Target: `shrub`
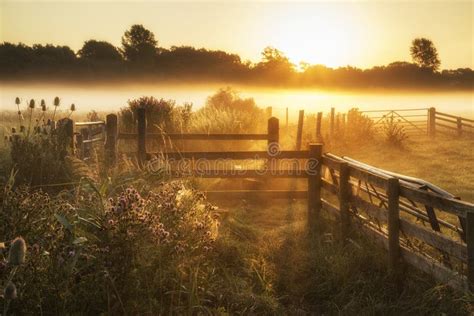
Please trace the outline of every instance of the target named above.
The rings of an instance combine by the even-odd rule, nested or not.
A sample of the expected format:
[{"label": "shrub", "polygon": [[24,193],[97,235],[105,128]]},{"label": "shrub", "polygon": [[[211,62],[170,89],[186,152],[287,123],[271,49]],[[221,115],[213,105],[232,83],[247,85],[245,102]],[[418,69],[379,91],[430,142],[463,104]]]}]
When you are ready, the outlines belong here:
[{"label": "shrub", "polygon": [[205,106],[196,112],[192,117],[190,129],[195,132],[214,133],[247,133],[256,132],[262,130],[266,125],[265,115],[263,110],[258,107],[252,98],[243,99],[236,91],[230,88],[221,89],[213,95],[208,98]]},{"label": "shrub", "polygon": [[31,132],[29,128],[21,128],[19,133],[14,127],[10,139],[10,154],[13,167],[17,170],[16,179],[18,184],[24,183],[34,185],[42,185],[46,184],[67,182],[71,180],[71,171],[66,161],[70,144],[72,140],[67,136],[61,128],[55,128],[50,120],[50,122],[35,126]]},{"label": "shrub", "polygon": [[372,119],[360,112],[358,108],[353,108],[348,111],[347,117],[347,121],[345,133],[347,140],[352,141],[368,141],[373,139],[375,132],[374,127],[374,123]]},{"label": "shrub", "polygon": [[128,101],[128,107],[121,109],[119,114],[121,125],[125,131],[131,132],[136,130],[137,109],[144,108],[146,112],[147,122],[147,130],[150,132],[154,132],[161,131],[170,133],[186,130],[192,108],[192,104],[185,103],[184,105],[178,106],[174,100],[157,99],[154,97],[147,97],[145,96],[137,99]]},{"label": "shrub", "polygon": [[387,117],[383,122],[382,130],[386,141],[389,145],[399,147],[403,147],[404,143],[408,138],[408,136],[405,131],[405,128],[400,124],[400,121],[396,121],[394,117]]}]

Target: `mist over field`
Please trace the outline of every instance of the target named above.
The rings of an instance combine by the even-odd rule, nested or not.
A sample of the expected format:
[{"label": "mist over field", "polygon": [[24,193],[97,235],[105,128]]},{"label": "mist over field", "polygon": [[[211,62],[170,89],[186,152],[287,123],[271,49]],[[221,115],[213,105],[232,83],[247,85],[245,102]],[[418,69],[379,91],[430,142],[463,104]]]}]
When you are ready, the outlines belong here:
[{"label": "mist over field", "polygon": [[[327,111],[332,107],[336,107],[338,111],[345,111],[357,106],[360,110],[422,108],[435,107],[440,111],[448,112],[470,117],[474,116],[474,93],[469,91],[463,92],[428,92],[424,91],[416,92],[385,91],[381,90],[369,91],[339,90],[295,89],[282,89],[232,85],[244,98],[253,98],[258,106],[263,107],[272,106],[276,116],[284,115],[285,107],[291,108],[290,119],[297,119],[297,110],[303,109],[309,112]],[[201,108],[205,103],[207,98],[213,94],[219,89],[230,85],[216,83],[204,84],[183,83],[179,84],[141,84],[137,83],[123,84],[78,84],[74,85],[48,84],[39,82],[35,83],[2,83],[0,87],[0,110],[15,110],[14,101],[16,97],[20,98],[25,106],[30,99],[44,99],[49,107],[54,97],[59,96],[66,106],[74,102],[79,112],[86,112],[92,110],[103,112],[115,112],[127,105],[127,101],[143,96],[153,96],[157,98],[172,99],[179,104],[192,103],[195,110]]]}]

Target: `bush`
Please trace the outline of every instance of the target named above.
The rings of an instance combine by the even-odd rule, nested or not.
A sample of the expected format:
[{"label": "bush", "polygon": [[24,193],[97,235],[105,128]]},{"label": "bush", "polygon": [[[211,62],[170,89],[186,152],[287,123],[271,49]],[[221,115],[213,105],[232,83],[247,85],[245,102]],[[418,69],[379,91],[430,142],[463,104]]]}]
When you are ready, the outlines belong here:
[{"label": "bush", "polygon": [[360,112],[358,108],[353,108],[348,111],[347,117],[347,121],[345,133],[347,140],[352,141],[369,141],[373,139],[375,132],[374,127],[374,123],[372,119]]},{"label": "bush", "polygon": [[261,131],[267,126],[264,111],[257,106],[252,98],[245,99],[241,98],[237,92],[229,87],[225,89],[221,89],[213,95],[208,98],[205,106],[196,112],[192,117],[190,125],[190,129],[195,132],[208,133],[249,133]]},{"label": "bush", "polygon": [[390,145],[398,147],[403,147],[404,143],[408,138],[408,136],[405,131],[405,128],[400,124],[400,121],[396,121],[393,117],[388,117],[383,121],[383,125],[382,130],[385,137],[385,141]]},{"label": "bush", "polygon": [[20,128],[20,133],[14,128],[10,140],[10,152],[13,168],[17,171],[16,180],[18,184],[42,185],[46,184],[67,182],[71,180],[71,171],[66,161],[70,144],[72,140],[64,133],[62,129],[53,127],[52,122],[49,122],[41,126],[36,126],[30,131],[26,128]]},{"label": "bush", "polygon": [[121,125],[125,131],[132,132],[136,130],[137,109],[144,108],[146,112],[147,122],[147,131],[152,132],[166,132],[170,133],[175,132],[180,132],[187,129],[187,127],[191,113],[192,105],[187,103],[181,106],[177,106],[175,101],[171,100],[157,99],[154,97],[147,97],[145,96],[137,99],[128,101],[128,107],[121,109],[119,114]]}]

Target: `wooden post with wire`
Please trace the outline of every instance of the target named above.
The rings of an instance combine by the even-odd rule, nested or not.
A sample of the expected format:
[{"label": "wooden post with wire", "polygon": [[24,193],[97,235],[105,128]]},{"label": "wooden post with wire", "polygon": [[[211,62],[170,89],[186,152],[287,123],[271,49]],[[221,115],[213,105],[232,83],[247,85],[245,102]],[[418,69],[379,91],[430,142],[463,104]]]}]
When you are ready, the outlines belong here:
[{"label": "wooden post with wire", "polygon": [[68,146],[71,150],[72,154],[75,154],[75,141],[76,143],[75,134],[75,125],[73,120],[69,118],[63,118],[57,122],[57,127],[59,130],[62,140],[69,143]]},{"label": "wooden post with wire", "polygon": [[467,278],[469,290],[474,293],[474,212],[466,212],[466,233],[467,255]]},{"label": "wooden post with wire", "polygon": [[268,119],[267,132],[268,137],[267,140],[267,152],[271,158],[269,159],[268,164],[268,170],[272,170],[276,168],[276,159],[273,159],[280,153],[279,138],[279,121],[277,117],[272,117]]},{"label": "wooden post with wire", "polygon": [[118,132],[118,118],[116,114],[110,114],[106,116],[106,134],[105,145],[104,145],[106,153],[106,160],[108,165],[113,166],[116,164]]},{"label": "wooden post with wire", "polygon": [[428,135],[431,137],[435,137],[436,133],[436,109],[433,107],[432,107],[428,109]]},{"label": "wooden post with wire", "polygon": [[323,141],[322,140],[321,128],[322,118],[322,112],[318,112],[317,114],[316,127],[316,140],[319,142]]},{"label": "wooden post with wire", "polygon": [[302,136],[303,129],[304,115],[304,110],[300,110],[299,113],[298,124],[297,135],[296,146],[296,150],[301,150]]},{"label": "wooden post with wire", "polygon": [[137,126],[138,142],[137,140],[138,146],[137,150],[138,152],[138,159],[139,163],[141,166],[145,163],[147,154],[146,149],[146,130],[147,126],[146,117],[146,111],[144,108],[140,108],[138,109],[137,110]]},{"label": "wooden post with wire", "polygon": [[331,108],[330,117],[330,128],[329,130],[331,140],[333,136],[334,138],[335,128],[335,108],[333,107]]},{"label": "wooden post with wire", "polygon": [[308,173],[308,225],[311,232],[318,224],[322,206],[321,201],[321,194],[322,182],[321,178],[322,174],[322,162],[323,144],[319,143],[311,143],[309,146],[309,157],[307,173]]},{"label": "wooden post with wire", "polygon": [[351,188],[349,180],[350,180],[350,170],[347,162],[341,162],[339,165],[339,204],[340,214],[341,234],[342,240],[345,241],[349,234],[350,224],[350,204]]},{"label": "wooden post with wire", "polygon": [[398,274],[400,265],[399,263],[400,259],[399,226],[400,228],[399,217],[399,182],[398,178],[389,178],[387,185],[388,207],[388,241],[389,263],[389,269],[393,274]]}]

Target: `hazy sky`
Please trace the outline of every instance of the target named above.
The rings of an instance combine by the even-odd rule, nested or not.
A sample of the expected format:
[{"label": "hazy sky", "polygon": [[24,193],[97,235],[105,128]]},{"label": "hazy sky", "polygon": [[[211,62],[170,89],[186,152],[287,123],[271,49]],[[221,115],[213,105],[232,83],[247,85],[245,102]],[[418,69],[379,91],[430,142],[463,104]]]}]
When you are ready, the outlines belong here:
[{"label": "hazy sky", "polygon": [[364,68],[400,60],[410,61],[409,48],[412,38],[423,36],[433,40],[438,49],[443,68],[474,67],[473,54],[474,47],[473,32],[473,1],[384,1],[256,2],[222,1],[213,2],[103,1],[18,1],[0,0],[0,41],[16,42],[67,45],[77,51],[87,39],[105,40],[119,46],[122,33],[133,24],[140,23],[154,32],[160,46],[189,45],[238,53],[244,59],[258,61],[264,47],[270,45],[282,50],[295,63],[304,61],[335,66],[352,65]]}]

